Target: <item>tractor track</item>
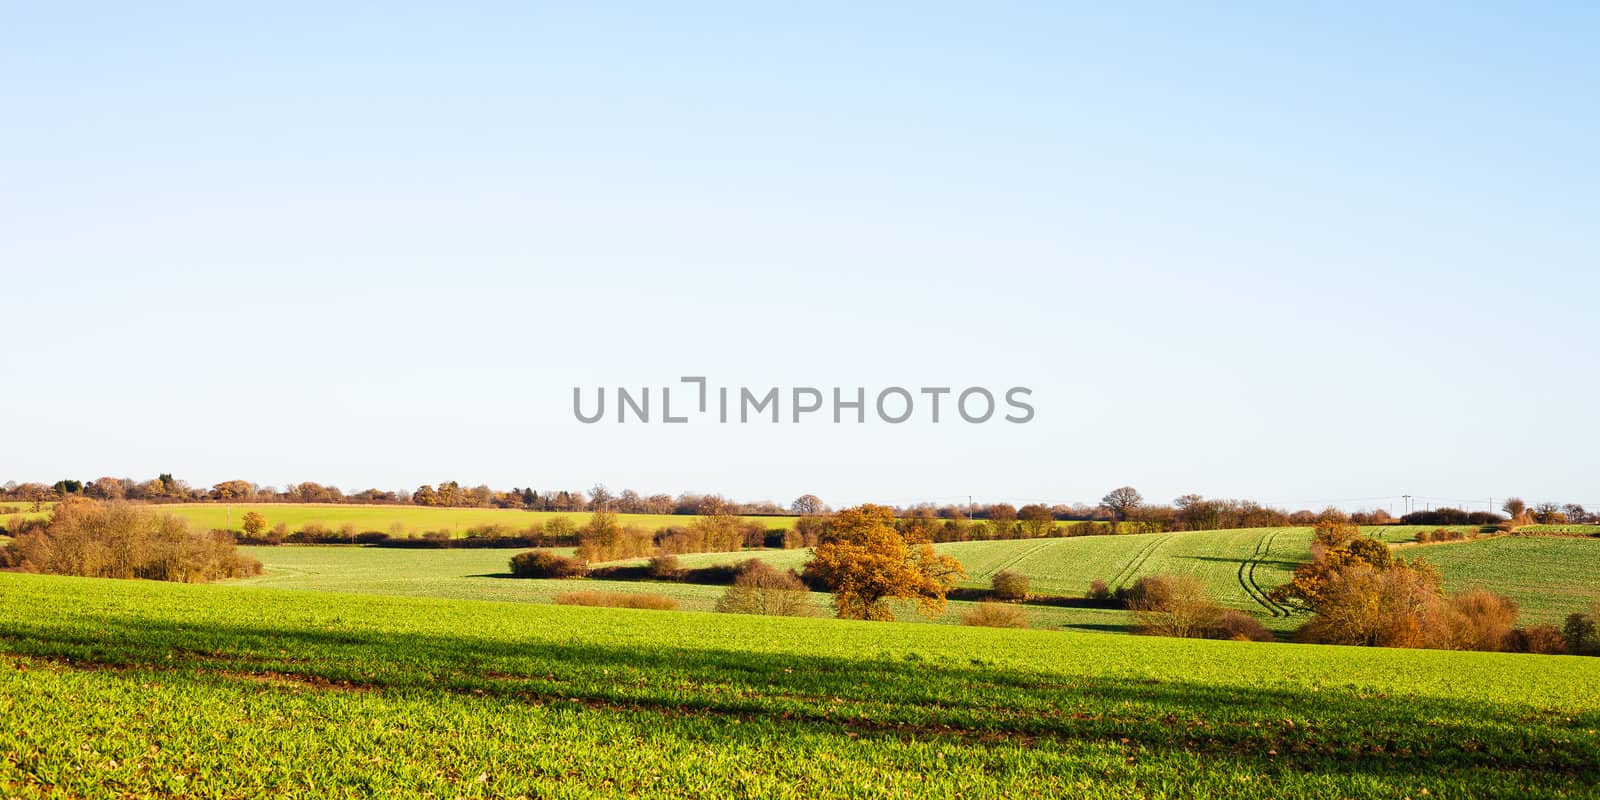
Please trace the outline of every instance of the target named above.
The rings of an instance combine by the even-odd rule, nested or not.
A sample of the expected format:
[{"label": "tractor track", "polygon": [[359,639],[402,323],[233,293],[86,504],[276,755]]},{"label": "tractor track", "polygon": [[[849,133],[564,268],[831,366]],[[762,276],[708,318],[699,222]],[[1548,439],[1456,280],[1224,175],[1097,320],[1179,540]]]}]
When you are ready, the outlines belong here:
[{"label": "tractor track", "polygon": [[1257,541],[1255,550],[1249,558],[1240,562],[1237,573],[1238,581],[1246,593],[1254,601],[1268,610],[1273,617],[1281,617],[1288,616],[1290,610],[1270,599],[1269,593],[1260,586],[1255,576],[1256,568],[1262,564],[1269,553],[1272,545],[1281,530],[1261,536]]},{"label": "tractor track", "polygon": [[1163,534],[1155,538],[1132,558],[1107,586],[1114,590],[1122,587],[1130,580],[1134,578],[1152,553],[1162,545],[1169,541],[1176,534]]}]

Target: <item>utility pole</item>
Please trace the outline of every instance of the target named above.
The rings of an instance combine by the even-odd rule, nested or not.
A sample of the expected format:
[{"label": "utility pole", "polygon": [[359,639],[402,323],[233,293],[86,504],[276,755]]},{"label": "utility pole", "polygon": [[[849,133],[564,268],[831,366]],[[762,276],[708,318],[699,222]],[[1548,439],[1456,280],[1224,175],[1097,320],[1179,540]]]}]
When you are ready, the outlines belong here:
[{"label": "utility pole", "polygon": [[1411,495],[1407,494],[1403,494],[1405,514],[1409,514],[1411,511]]}]

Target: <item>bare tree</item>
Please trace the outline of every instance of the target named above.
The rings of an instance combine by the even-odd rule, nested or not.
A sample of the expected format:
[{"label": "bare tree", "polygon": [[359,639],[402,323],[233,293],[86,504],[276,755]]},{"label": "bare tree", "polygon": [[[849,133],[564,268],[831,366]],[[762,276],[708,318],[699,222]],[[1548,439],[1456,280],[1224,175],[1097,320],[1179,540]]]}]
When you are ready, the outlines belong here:
[{"label": "bare tree", "polygon": [[1103,497],[1101,501],[1112,513],[1115,519],[1119,521],[1125,521],[1142,505],[1143,499],[1141,494],[1131,486],[1125,486],[1113,490]]},{"label": "bare tree", "polygon": [[791,511],[798,515],[813,515],[821,513],[825,507],[821,499],[813,494],[804,494],[794,500],[791,506]]},{"label": "bare tree", "polygon": [[1521,516],[1527,509],[1527,505],[1525,501],[1518,497],[1511,497],[1506,499],[1502,505],[1502,510],[1514,519]]}]

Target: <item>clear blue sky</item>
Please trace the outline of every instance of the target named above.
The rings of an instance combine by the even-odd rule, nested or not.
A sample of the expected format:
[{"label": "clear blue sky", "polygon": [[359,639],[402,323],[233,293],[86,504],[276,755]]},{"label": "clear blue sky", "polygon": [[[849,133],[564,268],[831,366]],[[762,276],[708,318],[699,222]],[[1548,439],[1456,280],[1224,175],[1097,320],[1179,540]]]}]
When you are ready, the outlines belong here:
[{"label": "clear blue sky", "polygon": [[[0,480],[175,473],[199,485],[236,477],[406,489],[424,482],[710,491],[783,501],[810,491],[829,501],[1088,500],[1129,482],[1157,501],[1190,491],[1299,505],[1396,494],[1600,501],[1596,480],[1600,182],[1600,14],[1592,4],[1145,4],[1137,11],[1035,5],[830,4],[531,8],[522,3],[423,6],[65,3],[0,5],[0,319],[4,320]],[[580,426],[569,411],[572,386],[666,384],[691,373],[728,385],[1030,385],[1038,417],[1030,424]]]}]

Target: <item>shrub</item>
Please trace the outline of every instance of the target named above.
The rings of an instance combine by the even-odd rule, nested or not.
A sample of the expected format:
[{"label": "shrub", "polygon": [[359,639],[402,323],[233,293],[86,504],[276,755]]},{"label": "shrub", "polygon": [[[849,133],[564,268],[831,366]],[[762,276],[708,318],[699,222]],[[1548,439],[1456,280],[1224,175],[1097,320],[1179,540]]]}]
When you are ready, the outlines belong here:
[{"label": "shrub", "polygon": [[466,538],[487,538],[492,539],[513,537],[517,533],[511,526],[500,523],[482,524],[468,527],[465,532]]},{"label": "shrub", "polygon": [[1254,616],[1244,612],[1230,609],[1223,612],[1215,627],[1208,633],[1207,638],[1241,641],[1270,642],[1275,641],[1274,635]]},{"label": "shrub", "polygon": [[1566,618],[1562,631],[1568,652],[1575,655],[1586,655],[1600,651],[1600,640],[1597,640],[1597,625],[1594,617],[1580,613],[1573,613]]},{"label": "shrub", "polygon": [[1296,632],[1297,640],[1316,643],[1398,647],[1426,647],[1438,640],[1442,621],[1442,606],[1437,575],[1428,570],[1398,564],[1384,570],[1360,561],[1326,573],[1315,586],[1314,617]]},{"label": "shrub", "polygon": [[1522,652],[1541,654],[1562,654],[1568,652],[1567,642],[1561,630],[1550,624],[1540,624],[1517,630],[1514,635],[1515,646],[1511,649]]},{"label": "shrub", "polygon": [[593,512],[589,522],[578,533],[578,555],[586,561],[601,562],[648,556],[654,547],[654,539],[650,532],[634,526],[622,527],[614,513],[602,511]]},{"label": "shrub", "polygon": [[585,591],[560,592],[554,596],[554,603],[561,605],[571,605],[668,611],[677,610],[678,604],[676,600],[662,595],[650,594]]},{"label": "shrub", "polygon": [[1108,601],[1112,599],[1113,595],[1106,581],[1097,579],[1092,581],[1086,595],[1087,599],[1095,601]]},{"label": "shrub", "polygon": [[1001,571],[993,577],[991,594],[996,600],[1019,601],[1026,599],[1029,590],[1030,582],[1028,577],[1022,574],[1008,571]]},{"label": "shrub", "polygon": [[1500,651],[1510,649],[1514,643],[1513,636],[1518,614],[1517,605],[1510,599],[1486,590],[1475,589],[1450,597],[1448,618],[1449,640],[1443,644],[1450,649],[1485,651]]},{"label": "shrub", "polygon": [[1325,516],[1314,525],[1313,532],[1313,543],[1328,549],[1342,547],[1360,538],[1360,529],[1341,515],[1328,515],[1324,512]]},{"label": "shrub", "polygon": [[733,583],[716,604],[717,612],[785,616],[810,616],[815,614],[808,589],[797,575],[791,571],[781,571],[760,560],[752,559],[743,563],[734,578]]},{"label": "shrub", "polygon": [[16,540],[14,557],[23,569],[41,573],[92,577],[131,578],[195,583],[256,575],[261,573],[261,562],[238,553],[231,533],[191,532],[183,518],[120,502],[110,503],[75,499],[58,505],[47,528],[32,530]]},{"label": "shrub", "polygon": [[975,605],[972,610],[963,613],[959,616],[963,625],[1004,628],[1028,628],[1027,616],[1021,608],[1011,604],[985,601]]},{"label": "shrub", "polygon": [[513,576],[523,578],[565,578],[582,577],[587,570],[585,562],[580,559],[561,555],[549,550],[532,550],[513,556],[510,560],[510,566]]},{"label": "shrub", "polygon": [[676,555],[668,553],[660,553],[650,559],[648,567],[648,573],[653,579],[675,581],[680,580],[685,576],[685,571]]},{"label": "shrub", "polygon": [[1134,611],[1135,631],[1140,634],[1186,638],[1207,638],[1222,624],[1223,610],[1208,594],[1199,579],[1191,575],[1155,575],[1141,578],[1129,593],[1128,607]]}]

